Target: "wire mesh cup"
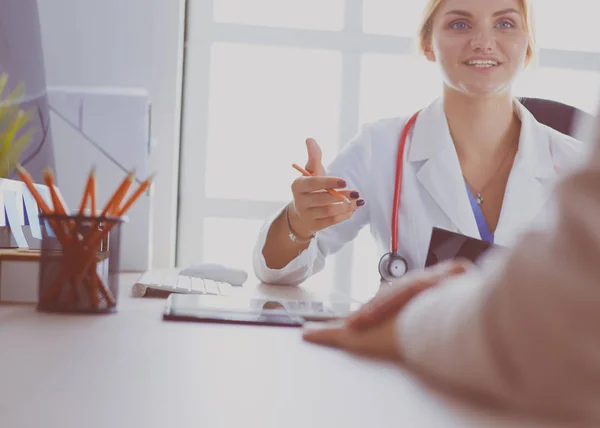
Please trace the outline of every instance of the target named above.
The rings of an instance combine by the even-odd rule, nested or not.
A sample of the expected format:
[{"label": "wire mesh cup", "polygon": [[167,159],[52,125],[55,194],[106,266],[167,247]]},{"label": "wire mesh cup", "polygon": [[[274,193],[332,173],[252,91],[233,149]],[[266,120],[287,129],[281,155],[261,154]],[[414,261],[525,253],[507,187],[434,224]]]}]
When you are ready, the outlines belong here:
[{"label": "wire mesh cup", "polygon": [[117,308],[121,225],[125,219],[117,217],[100,217],[52,214],[41,216],[47,226],[43,230],[38,293],[38,310],[52,312],[83,312],[98,313],[115,312]]}]

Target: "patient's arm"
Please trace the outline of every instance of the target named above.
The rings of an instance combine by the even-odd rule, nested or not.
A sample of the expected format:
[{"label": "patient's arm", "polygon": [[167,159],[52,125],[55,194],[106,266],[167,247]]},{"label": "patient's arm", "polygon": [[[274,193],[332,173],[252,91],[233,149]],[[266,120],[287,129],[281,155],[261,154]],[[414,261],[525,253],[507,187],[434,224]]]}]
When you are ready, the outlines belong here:
[{"label": "patient's arm", "polygon": [[521,239],[504,264],[484,270],[483,275],[474,273],[460,280],[451,280],[416,297],[401,313],[398,319],[398,343],[409,365],[437,379],[456,387],[483,395],[518,408],[542,410],[558,414],[576,413],[600,421],[600,139],[596,140],[592,156],[585,167],[568,177],[558,187],[558,220],[555,228],[549,231],[533,232]]}]

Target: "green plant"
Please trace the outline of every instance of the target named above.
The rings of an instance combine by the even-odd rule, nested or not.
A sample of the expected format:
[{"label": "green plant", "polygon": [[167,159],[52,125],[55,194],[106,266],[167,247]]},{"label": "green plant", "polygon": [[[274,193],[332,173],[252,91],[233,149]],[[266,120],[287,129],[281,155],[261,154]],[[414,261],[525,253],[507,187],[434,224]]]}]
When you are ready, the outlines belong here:
[{"label": "green plant", "polygon": [[29,126],[33,115],[33,110],[25,111],[21,109],[20,103],[23,97],[24,91],[24,86],[21,82],[11,93],[4,97],[5,88],[8,81],[8,75],[4,72],[0,77],[0,178],[5,178],[10,175],[18,162],[21,155],[27,148],[31,142],[35,131],[33,127]]}]

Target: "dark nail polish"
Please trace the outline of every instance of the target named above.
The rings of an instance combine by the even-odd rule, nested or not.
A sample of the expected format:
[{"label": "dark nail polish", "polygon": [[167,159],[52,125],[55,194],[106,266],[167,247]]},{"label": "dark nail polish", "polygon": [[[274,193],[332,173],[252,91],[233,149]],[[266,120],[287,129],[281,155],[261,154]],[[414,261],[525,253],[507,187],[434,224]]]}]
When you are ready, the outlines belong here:
[{"label": "dark nail polish", "polygon": [[346,187],[346,182],[344,180],[340,180],[338,181],[338,185],[341,189],[342,188]]},{"label": "dark nail polish", "polygon": [[356,191],[354,191],[350,193],[350,197],[353,199],[357,199],[359,197],[359,193]]},{"label": "dark nail polish", "polygon": [[356,202],[357,206],[363,206],[365,202],[365,201],[361,199]]}]

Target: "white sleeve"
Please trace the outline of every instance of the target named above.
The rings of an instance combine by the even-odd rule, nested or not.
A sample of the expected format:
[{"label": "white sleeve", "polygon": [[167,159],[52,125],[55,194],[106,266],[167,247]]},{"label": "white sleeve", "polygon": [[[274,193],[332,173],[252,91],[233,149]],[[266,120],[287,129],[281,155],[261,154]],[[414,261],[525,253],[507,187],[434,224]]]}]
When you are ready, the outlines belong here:
[{"label": "white sleeve", "polygon": [[506,257],[475,272],[448,281],[417,296],[397,317],[397,343],[409,366],[446,384],[521,410],[593,419],[600,427],[600,294],[600,138],[593,154],[585,167],[571,174],[557,186],[558,216],[555,228],[527,233]]},{"label": "white sleeve", "polygon": [[369,197],[371,193],[368,177],[371,171],[371,142],[368,128],[364,127],[352,140],[345,145],[333,161],[326,169],[327,175],[340,177],[347,181],[347,189],[357,190],[365,201],[365,205],[357,210],[351,218],[343,222],[318,232],[307,248],[283,268],[279,269],[272,269],[267,266],[262,252],[271,224],[281,212],[281,209],[264,223],[259,233],[253,252],[253,265],[256,277],[263,283],[290,284],[299,284],[309,277],[321,271],[325,265],[326,257],[338,251],[348,242],[354,239],[362,228],[369,222]]}]

